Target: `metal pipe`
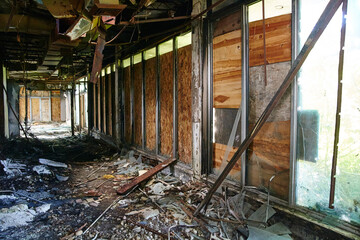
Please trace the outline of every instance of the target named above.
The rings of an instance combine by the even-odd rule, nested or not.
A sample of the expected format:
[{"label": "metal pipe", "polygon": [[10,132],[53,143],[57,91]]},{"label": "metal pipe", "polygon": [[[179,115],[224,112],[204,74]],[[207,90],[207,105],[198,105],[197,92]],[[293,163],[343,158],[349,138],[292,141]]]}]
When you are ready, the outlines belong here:
[{"label": "metal pipe", "polygon": [[156,92],[156,135],[156,153],[157,155],[160,154],[160,131],[161,133],[160,126],[161,128],[160,119],[160,76],[160,60],[159,47],[157,44],[156,49]]},{"label": "metal pipe", "polygon": [[129,21],[120,21],[118,25],[133,25],[137,24],[152,23],[168,21],[172,21],[188,19],[192,17],[190,16],[180,16],[176,17],[162,18],[156,19],[140,20],[131,22]]},{"label": "metal pipe", "polygon": [[241,155],[249,146],[268,118],[273,110],[292,82],[292,81],[306,59],[308,55],[321,35],[339,7],[343,0],[331,0],[326,7],[312,31],[304,45],[300,53],[294,62],[283,82],[263,113],[258,120],[250,133],[240,146],[233,156],[228,164],[218,178],[206,196],[195,211],[194,215],[197,215],[205,205],[207,205],[215,191],[218,189]]},{"label": "metal pipe", "polygon": [[[242,5],[242,14],[241,19],[242,23],[241,34],[242,37],[241,42],[242,50],[241,48],[242,62],[242,98],[241,127],[241,141],[245,140],[248,133],[248,116],[249,82],[249,37],[248,39],[249,34],[248,13],[248,8],[246,5]],[[247,159],[246,152],[243,152],[241,159],[241,186],[246,186],[246,161]]]},{"label": "metal pipe", "polygon": [[[290,154],[290,165],[289,170],[290,168],[289,178],[290,176],[289,183],[289,202],[290,207],[295,205],[296,197],[295,191],[296,189],[295,185],[296,177],[296,169],[297,165],[296,163],[297,157],[296,153],[297,145],[297,114],[298,94],[297,77],[295,77],[292,84],[291,89],[291,125]],[[292,0],[292,28],[291,26],[292,32],[292,62],[294,61],[298,53],[298,47],[297,49],[298,41],[298,20],[299,22],[298,13],[298,0]]]},{"label": "metal pipe", "polygon": [[178,66],[178,46],[176,37],[174,37],[173,40],[173,157],[177,159],[178,159],[178,72],[177,74]]},{"label": "metal pipe", "polygon": [[336,176],[336,172],[338,153],[338,149],[340,130],[341,118],[340,113],[341,115],[342,93],[343,67],[344,65],[344,50],[346,31],[346,19],[348,3],[348,0],[343,0],[342,11],[342,25],[341,30],[340,49],[339,56],[338,77],[338,81],[337,104],[336,114],[335,131],[333,150],[333,156],[332,163],[331,178],[330,193],[329,204],[329,208],[333,209],[334,207],[335,190]]}]

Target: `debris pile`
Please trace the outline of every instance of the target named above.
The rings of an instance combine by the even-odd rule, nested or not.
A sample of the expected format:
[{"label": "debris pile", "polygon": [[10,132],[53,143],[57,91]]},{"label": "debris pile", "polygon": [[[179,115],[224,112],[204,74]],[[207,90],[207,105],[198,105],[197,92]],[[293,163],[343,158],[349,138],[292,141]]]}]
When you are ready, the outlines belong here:
[{"label": "debris pile", "polygon": [[[143,156],[125,149],[118,151],[88,137],[81,136],[45,141],[41,143],[35,142],[25,143],[18,139],[5,143],[0,155],[6,156],[1,162],[3,173],[0,177],[2,187],[0,193],[0,239],[7,239],[142,239],[292,239],[290,230],[282,223],[269,221],[276,212],[267,202],[259,207],[246,202],[246,188],[240,193],[231,195],[226,189],[219,193],[215,194],[204,212],[194,216],[195,209],[205,197],[210,187],[203,181],[196,180],[183,182],[164,169],[175,163],[175,158],[157,164]],[[20,151],[14,151],[10,154],[6,146],[17,146]],[[24,143],[24,148],[18,147]]]}]

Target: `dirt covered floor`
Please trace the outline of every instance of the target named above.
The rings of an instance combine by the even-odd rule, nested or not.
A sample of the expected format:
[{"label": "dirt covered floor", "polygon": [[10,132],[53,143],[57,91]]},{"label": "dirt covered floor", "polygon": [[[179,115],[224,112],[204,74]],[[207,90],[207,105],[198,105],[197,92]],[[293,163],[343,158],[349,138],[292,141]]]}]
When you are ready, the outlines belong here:
[{"label": "dirt covered floor", "polygon": [[[116,194],[118,189],[156,166],[160,162],[124,149],[117,149],[86,135],[64,136],[62,131],[54,131],[51,138],[22,138],[2,141],[0,145],[0,186],[0,239],[248,239],[292,239],[291,232],[283,223],[270,220],[276,211],[266,204],[255,207],[245,201],[244,193],[228,195],[226,191],[215,195],[205,213],[193,218],[192,213],[205,196],[209,188],[203,181],[191,181],[183,182],[178,178],[173,177],[169,167],[121,195]],[[39,127],[42,132],[39,136],[47,134]]]}]

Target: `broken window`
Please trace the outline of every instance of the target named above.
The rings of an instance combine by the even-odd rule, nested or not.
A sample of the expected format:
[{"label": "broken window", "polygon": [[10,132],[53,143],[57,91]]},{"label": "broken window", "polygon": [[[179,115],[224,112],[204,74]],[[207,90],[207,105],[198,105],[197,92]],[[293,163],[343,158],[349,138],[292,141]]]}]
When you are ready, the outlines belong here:
[{"label": "broken window", "polygon": [[[212,126],[213,130],[212,145],[213,152],[212,159],[212,167],[215,174],[220,174],[236,151],[241,142],[240,133],[240,118],[242,90],[241,67],[241,12],[238,11],[234,13],[217,19],[212,23],[212,35],[213,33],[212,46],[213,63],[212,70],[213,74],[212,79],[212,110],[213,114],[212,119]],[[232,171],[230,171],[229,178],[240,181],[240,171],[241,161],[239,160],[234,167]]]},{"label": "broken window", "polygon": [[[360,136],[360,113],[359,109],[360,103],[359,91],[360,87],[360,74],[357,63],[357,57],[360,52],[360,31],[358,27],[360,6],[359,2],[350,0],[348,4],[347,25],[345,47],[344,71],[341,109],[340,118],[340,140],[338,146],[338,158],[337,162],[334,209],[329,209],[331,171],[334,147],[335,122],[337,102],[340,31],[342,20],[342,12],[340,7],[305,62],[298,75],[298,105],[297,112],[298,118],[297,135],[297,164],[296,187],[296,204],[307,207],[326,213],[329,219],[335,217],[347,221],[360,223],[359,211],[360,195],[360,189],[358,185],[360,178],[360,144],[358,140]],[[301,0],[299,4],[299,20],[298,47],[301,48],[326,5],[330,1],[326,0],[319,1]],[[337,221],[326,221],[331,224]]]}]

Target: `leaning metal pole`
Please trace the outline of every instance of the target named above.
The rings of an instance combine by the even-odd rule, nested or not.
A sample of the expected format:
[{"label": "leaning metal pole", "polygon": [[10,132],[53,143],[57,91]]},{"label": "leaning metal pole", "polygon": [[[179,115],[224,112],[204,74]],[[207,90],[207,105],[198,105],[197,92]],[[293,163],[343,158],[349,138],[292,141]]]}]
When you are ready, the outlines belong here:
[{"label": "leaning metal pole", "polygon": [[195,217],[208,203],[211,199],[216,190],[218,189],[238,160],[244,151],[246,150],[262,127],[269,116],[292,82],[297,73],[306,59],[308,55],[334,15],[337,10],[343,1],[344,0],[331,0],[326,7],[315,26],[310,34],[301,51],[295,60],[285,79],[280,87],[256,123],[254,127],[247,137],[244,140],[227,165],[223,171],[217,179],[212,187],[206,196],[194,212]]},{"label": "leaning metal pole", "polygon": [[339,63],[338,70],[338,83],[337,104],[335,130],[333,150],[332,168],[331,173],[330,198],[329,196],[329,208],[333,209],[334,207],[335,193],[336,173],[338,154],[338,147],[340,131],[341,114],[342,98],[343,64],[344,66],[344,50],[346,30],[346,20],[348,0],[344,0],[342,10],[343,11],[342,16],[341,38],[340,41]]}]

